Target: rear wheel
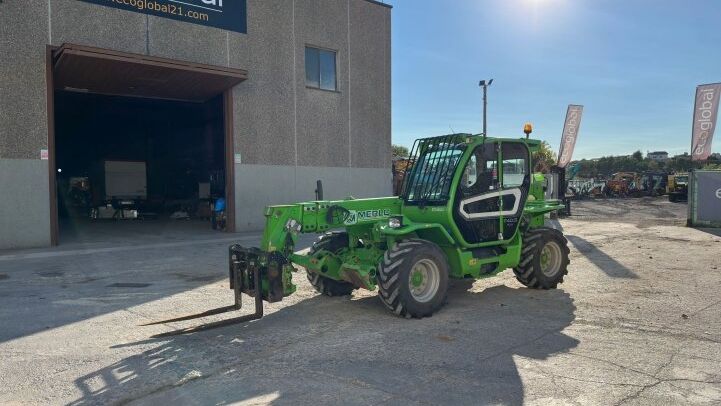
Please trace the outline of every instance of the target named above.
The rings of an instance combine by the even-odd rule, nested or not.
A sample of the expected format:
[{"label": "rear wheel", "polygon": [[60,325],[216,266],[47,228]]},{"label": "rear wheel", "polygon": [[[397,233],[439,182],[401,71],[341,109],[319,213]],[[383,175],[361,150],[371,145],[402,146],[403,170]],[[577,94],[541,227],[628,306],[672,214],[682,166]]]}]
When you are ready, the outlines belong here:
[{"label": "rear wheel", "polygon": [[[317,273],[306,271],[308,280],[319,293],[329,296],[343,296],[350,295],[355,288],[353,284],[343,281],[338,281],[323,276]],[[321,250],[329,251],[333,253],[337,253],[342,249],[348,247],[348,236],[346,232],[324,233],[313,245],[310,250],[309,254],[312,255]]]},{"label": "rear wheel", "polygon": [[548,228],[531,229],[523,235],[523,242],[521,258],[519,265],[513,269],[517,280],[529,288],[540,289],[547,289],[556,288],[558,284],[562,283],[565,276],[568,272],[567,267],[569,263],[569,250],[566,239],[560,231]]},{"label": "rear wheel", "polygon": [[379,297],[386,306],[397,315],[408,318],[412,317],[419,318],[430,316],[444,304],[447,295],[449,266],[445,254],[437,245],[425,240],[411,239],[395,244],[387,250],[378,266],[378,277]]}]

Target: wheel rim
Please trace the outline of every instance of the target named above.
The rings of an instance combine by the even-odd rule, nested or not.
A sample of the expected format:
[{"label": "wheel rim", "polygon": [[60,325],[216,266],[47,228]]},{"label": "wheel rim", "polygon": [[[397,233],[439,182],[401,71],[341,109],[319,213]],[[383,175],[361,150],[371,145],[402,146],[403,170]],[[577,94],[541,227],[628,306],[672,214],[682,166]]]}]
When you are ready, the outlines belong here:
[{"label": "wheel rim", "polygon": [[428,302],[434,298],[438,290],[440,283],[440,272],[438,267],[432,260],[426,259],[421,259],[412,266],[408,283],[411,295],[417,302]]},{"label": "wheel rim", "polygon": [[543,274],[548,277],[552,277],[560,271],[562,260],[561,247],[556,241],[549,241],[544,246],[541,252],[540,265]]}]

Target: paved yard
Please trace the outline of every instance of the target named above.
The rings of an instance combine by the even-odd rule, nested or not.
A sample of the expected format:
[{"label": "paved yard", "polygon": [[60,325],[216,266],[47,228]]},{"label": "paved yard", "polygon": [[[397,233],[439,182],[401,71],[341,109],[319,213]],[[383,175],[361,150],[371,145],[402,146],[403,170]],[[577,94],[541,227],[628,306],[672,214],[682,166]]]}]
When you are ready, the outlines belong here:
[{"label": "paved yard", "polygon": [[560,290],[534,291],[522,287],[508,270],[498,277],[471,283],[460,281],[452,285],[447,305],[433,317],[420,320],[400,319],[390,315],[371,291],[344,298],[318,297],[300,272],[294,276],[300,292],[284,301],[267,306],[267,316],[258,321],[193,335],[151,340],[150,335],[174,328],[167,325],[140,328],[139,324],[228,304],[232,298],[226,282],[228,243],[257,244],[259,235],[201,234],[194,239],[134,238],[89,246],[77,243],[50,250],[0,253],[0,403],[5,404],[441,404],[721,404],[721,232],[684,228],[685,205],[669,203],[659,198],[578,202],[574,207],[575,216],[554,225],[563,229],[572,245],[570,273]]}]

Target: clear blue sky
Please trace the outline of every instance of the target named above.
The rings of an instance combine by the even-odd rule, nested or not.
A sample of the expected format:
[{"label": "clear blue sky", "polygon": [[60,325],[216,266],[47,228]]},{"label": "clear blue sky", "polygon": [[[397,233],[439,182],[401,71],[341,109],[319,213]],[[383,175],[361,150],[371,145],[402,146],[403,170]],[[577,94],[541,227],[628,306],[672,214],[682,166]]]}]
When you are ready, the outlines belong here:
[{"label": "clear blue sky", "polygon": [[[478,79],[495,78],[489,92],[489,136],[522,136],[522,126],[527,120],[534,124],[534,137],[547,140],[557,152],[567,104],[583,104],[585,109],[574,158],[589,158],[613,154],[629,154],[636,150],[666,150],[673,155],[689,150],[695,85],[721,81],[721,1],[717,0],[452,0],[392,0],[392,63],[393,143],[410,146],[415,138],[458,132],[481,132],[481,101]],[[721,134],[716,134],[713,152],[721,152]]]}]

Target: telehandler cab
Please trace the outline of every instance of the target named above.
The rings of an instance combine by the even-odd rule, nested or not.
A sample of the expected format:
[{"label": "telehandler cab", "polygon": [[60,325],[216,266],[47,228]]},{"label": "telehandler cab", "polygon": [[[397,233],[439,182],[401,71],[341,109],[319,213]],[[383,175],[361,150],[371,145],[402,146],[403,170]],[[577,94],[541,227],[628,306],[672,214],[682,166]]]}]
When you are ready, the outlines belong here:
[{"label": "telehandler cab", "polygon": [[[269,206],[265,210],[266,224],[260,248],[247,248],[233,244],[229,249],[229,283],[235,294],[235,305],[161,322],[179,321],[241,309],[241,292],[255,297],[255,313],[231,319],[165,333],[160,336],[186,333],[261,318],[263,313],[262,300],[277,302],[296,291],[291,275],[295,265],[304,268],[308,279],[318,292],[330,296],[348,295],[355,289],[378,290],[380,301],[397,316],[421,318],[432,315],[443,305],[447,294],[449,278],[486,278],[512,267],[518,281],[532,289],[550,289],[562,282],[569,262],[567,242],[561,231],[544,227],[544,214],[565,209],[560,200],[544,200],[544,175],[531,173],[533,152],[539,149],[540,141],[527,138],[531,128],[526,127],[526,138],[510,139],[458,134],[416,140],[411,153],[412,166],[405,179],[401,195],[396,197],[328,201],[324,200]],[[321,233],[320,238],[307,253],[294,252],[299,233]]]}]

